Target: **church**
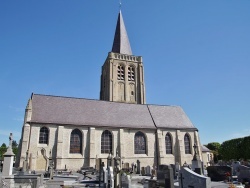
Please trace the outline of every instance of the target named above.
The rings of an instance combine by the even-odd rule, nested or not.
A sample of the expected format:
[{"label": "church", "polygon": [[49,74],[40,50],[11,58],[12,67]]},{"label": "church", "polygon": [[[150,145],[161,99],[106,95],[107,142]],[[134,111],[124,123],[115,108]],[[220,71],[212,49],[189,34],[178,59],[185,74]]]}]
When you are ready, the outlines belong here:
[{"label": "church", "polygon": [[[56,169],[65,169],[77,170],[83,167],[95,167],[97,158],[101,158],[105,163],[109,154],[114,155],[117,151],[121,159],[121,163],[135,163],[139,159],[141,166],[147,166],[156,167],[161,164],[191,164],[194,153],[193,145],[201,146],[197,129],[193,124],[180,106],[162,105],[152,105],[146,104],[143,59],[142,57],[133,55],[121,11],[119,11],[112,49],[108,54],[106,59],[102,67],[100,89],[100,100],[36,94],[32,94],[28,102],[25,112],[24,121],[21,138],[19,146],[19,153],[16,161],[18,166],[22,167],[25,159],[28,158],[29,169],[38,171],[48,169],[49,159],[51,156]],[[198,155],[202,158],[201,147],[198,147]]]}]

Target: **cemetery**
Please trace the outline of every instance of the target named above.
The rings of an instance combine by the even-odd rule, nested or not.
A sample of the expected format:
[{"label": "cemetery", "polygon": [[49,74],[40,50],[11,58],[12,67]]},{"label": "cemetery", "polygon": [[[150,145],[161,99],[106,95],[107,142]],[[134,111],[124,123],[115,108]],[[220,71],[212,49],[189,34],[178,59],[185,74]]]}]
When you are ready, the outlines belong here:
[{"label": "cemetery", "polygon": [[231,164],[227,163],[222,163],[219,165],[213,165],[204,168],[203,163],[197,153],[197,144],[193,146],[195,151],[191,165],[185,162],[182,166],[178,163],[169,165],[162,164],[157,167],[145,166],[141,166],[140,159],[131,164],[122,162],[117,150],[115,155],[109,154],[106,161],[97,158],[95,167],[79,167],[79,171],[75,172],[70,170],[65,167],[65,169],[55,169],[52,157],[49,158],[49,166],[47,171],[41,172],[30,171],[28,158],[28,156],[24,162],[23,168],[19,169],[13,168],[13,164],[14,155],[12,149],[12,134],[10,134],[9,140],[9,146],[6,153],[4,155],[3,165],[1,169],[0,178],[1,183],[0,188],[9,187],[7,188],[16,187],[44,188],[77,187],[91,187],[114,188],[214,188],[218,187],[241,188],[250,188],[250,164],[245,162],[244,165],[237,161],[233,161]]},{"label": "cemetery", "polygon": [[[218,151],[212,152],[206,147],[201,145],[198,130],[193,124],[181,106],[147,104],[145,90],[144,67],[142,56],[135,56],[132,51],[121,11],[121,2],[118,16],[112,48],[108,53],[101,69],[100,96],[99,100],[71,97],[57,96],[32,93],[26,106],[21,137],[18,148],[13,146],[13,136],[10,132],[8,148],[4,145],[0,160],[0,188],[73,188],[88,187],[111,188],[221,188],[225,187],[232,188],[250,188],[250,165],[248,161],[238,159],[249,159],[250,153],[250,137],[235,139],[223,143],[220,150],[225,157],[220,161]],[[166,83],[161,82],[161,89]]]}]

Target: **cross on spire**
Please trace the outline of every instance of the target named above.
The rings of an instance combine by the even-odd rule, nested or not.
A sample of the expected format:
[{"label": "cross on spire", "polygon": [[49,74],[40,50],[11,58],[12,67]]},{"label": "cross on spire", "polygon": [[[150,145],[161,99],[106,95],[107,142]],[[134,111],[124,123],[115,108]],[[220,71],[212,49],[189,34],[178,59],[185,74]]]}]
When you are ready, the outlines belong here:
[{"label": "cross on spire", "polygon": [[121,11],[121,9],[122,4],[121,0],[119,0],[119,7]]}]

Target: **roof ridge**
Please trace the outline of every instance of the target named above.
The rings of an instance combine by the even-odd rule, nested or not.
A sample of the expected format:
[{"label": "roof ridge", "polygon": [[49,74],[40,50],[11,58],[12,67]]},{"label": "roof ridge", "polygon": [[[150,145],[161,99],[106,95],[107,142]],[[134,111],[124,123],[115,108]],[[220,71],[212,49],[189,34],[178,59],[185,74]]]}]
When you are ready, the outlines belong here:
[{"label": "roof ridge", "polygon": [[178,107],[182,108],[181,106],[177,105],[171,105],[155,104],[140,104],[130,103],[115,101],[108,101],[96,99],[85,98],[77,97],[61,96],[57,95],[41,94],[32,93],[32,98],[35,95],[41,96],[54,97],[61,98],[76,99],[82,99],[92,101],[104,102],[109,103],[114,103],[123,104],[132,105],[130,104],[135,105],[141,105],[149,107],[150,106],[157,106],[161,107],[159,106],[166,107]]}]

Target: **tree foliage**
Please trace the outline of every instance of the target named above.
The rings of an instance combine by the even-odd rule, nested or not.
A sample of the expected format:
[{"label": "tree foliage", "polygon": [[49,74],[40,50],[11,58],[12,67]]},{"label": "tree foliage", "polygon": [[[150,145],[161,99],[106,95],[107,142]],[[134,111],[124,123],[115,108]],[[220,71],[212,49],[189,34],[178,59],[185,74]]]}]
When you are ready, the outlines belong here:
[{"label": "tree foliage", "polygon": [[244,160],[250,159],[250,146],[249,148],[250,142],[250,136],[242,138],[239,138],[228,140],[222,143],[220,148],[219,152],[221,155],[223,160],[227,160],[234,159],[238,160],[241,159],[246,159]]},{"label": "tree foliage", "polygon": [[216,142],[212,142],[210,143],[209,143],[205,146],[209,149],[210,149],[214,156],[214,162],[216,162],[217,163],[219,159],[220,161],[221,157],[219,153],[219,152],[221,145],[220,143]]},{"label": "tree foliage", "polygon": [[207,148],[214,151],[218,151],[220,148],[221,144],[217,142],[210,142],[212,143],[208,143],[206,146]]},{"label": "tree foliage", "polygon": [[0,159],[3,159],[3,155],[7,150],[6,144],[4,143],[3,143],[0,148]]},{"label": "tree foliage", "polygon": [[[7,150],[8,147],[7,147],[5,143],[3,143],[0,148],[0,159],[3,159],[3,155]],[[18,152],[18,145],[16,141],[14,139],[12,142],[12,146],[13,152],[16,156]]]}]

